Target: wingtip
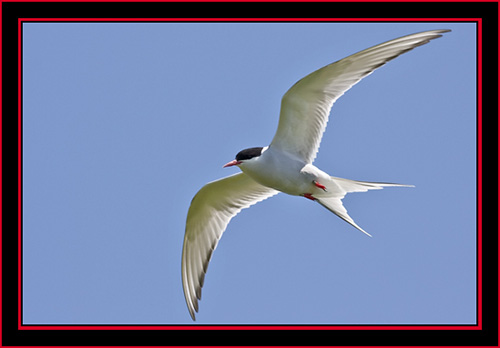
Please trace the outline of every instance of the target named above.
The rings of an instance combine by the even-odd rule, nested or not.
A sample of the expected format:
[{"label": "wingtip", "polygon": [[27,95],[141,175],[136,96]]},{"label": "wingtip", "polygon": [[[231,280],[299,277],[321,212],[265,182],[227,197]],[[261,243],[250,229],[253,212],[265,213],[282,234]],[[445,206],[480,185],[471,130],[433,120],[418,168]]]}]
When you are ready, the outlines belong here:
[{"label": "wingtip", "polygon": [[195,311],[191,309],[189,309],[189,312],[191,317],[193,321],[196,321],[196,318]]}]

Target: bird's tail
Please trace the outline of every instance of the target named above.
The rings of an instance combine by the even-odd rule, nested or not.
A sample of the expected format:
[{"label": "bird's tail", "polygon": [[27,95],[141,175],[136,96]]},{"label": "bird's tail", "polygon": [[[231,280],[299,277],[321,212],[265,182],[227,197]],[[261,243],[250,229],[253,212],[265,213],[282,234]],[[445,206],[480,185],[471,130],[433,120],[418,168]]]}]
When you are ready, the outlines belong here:
[{"label": "bird's tail", "polygon": [[317,202],[347,222],[367,235],[371,237],[372,236],[356,224],[352,218],[348,215],[346,210],[342,203],[342,200],[347,193],[356,192],[365,192],[369,190],[381,189],[385,187],[415,187],[412,185],[406,185],[391,183],[383,183],[358,181],[335,177],[331,177],[331,182],[325,183],[326,191],[324,195],[315,196]]}]

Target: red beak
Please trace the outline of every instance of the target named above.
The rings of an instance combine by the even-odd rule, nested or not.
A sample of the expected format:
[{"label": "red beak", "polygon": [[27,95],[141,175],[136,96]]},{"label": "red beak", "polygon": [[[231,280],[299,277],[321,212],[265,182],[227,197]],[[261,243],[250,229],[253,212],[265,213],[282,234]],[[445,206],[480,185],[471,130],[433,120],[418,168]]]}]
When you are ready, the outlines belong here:
[{"label": "red beak", "polygon": [[240,161],[235,160],[231,161],[224,165],[223,168],[229,167],[232,166],[241,164],[241,161]]}]

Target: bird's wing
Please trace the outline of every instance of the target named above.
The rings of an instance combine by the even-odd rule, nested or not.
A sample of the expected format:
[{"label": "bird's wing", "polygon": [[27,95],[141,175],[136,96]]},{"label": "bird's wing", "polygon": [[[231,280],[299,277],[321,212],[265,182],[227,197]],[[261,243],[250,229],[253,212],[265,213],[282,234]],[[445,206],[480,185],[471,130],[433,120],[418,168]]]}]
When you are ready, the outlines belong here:
[{"label": "bird's wing", "polygon": [[221,236],[231,219],[243,209],[272,196],[278,193],[276,190],[260,185],[244,173],[239,173],[234,175],[208,183],[196,194],[192,201],[188,212],[186,226],[182,256],[182,279],[185,298],[191,316],[195,321],[195,314],[198,310],[198,301],[201,297],[201,289],[203,285],[205,274],[212,254]]},{"label": "bird's wing", "polygon": [[271,146],[294,155],[308,163],[312,163],[318,150],[322,136],[327,124],[329,113],[334,102],[355,84],[381,66],[400,55],[441,36],[450,30],[433,30],[406,36],[389,41],[364,50],[326,66],[308,75],[300,80],[287,91],[282,99],[279,123],[277,131],[272,141]]}]

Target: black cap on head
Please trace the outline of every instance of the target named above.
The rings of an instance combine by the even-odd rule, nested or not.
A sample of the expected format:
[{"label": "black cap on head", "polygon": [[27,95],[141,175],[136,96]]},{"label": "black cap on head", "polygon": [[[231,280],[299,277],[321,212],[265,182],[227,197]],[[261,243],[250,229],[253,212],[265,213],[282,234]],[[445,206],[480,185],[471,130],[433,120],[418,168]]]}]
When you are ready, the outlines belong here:
[{"label": "black cap on head", "polygon": [[256,157],[260,156],[262,153],[263,147],[255,147],[251,148],[245,149],[239,152],[236,156],[236,160],[238,161],[247,160]]}]

